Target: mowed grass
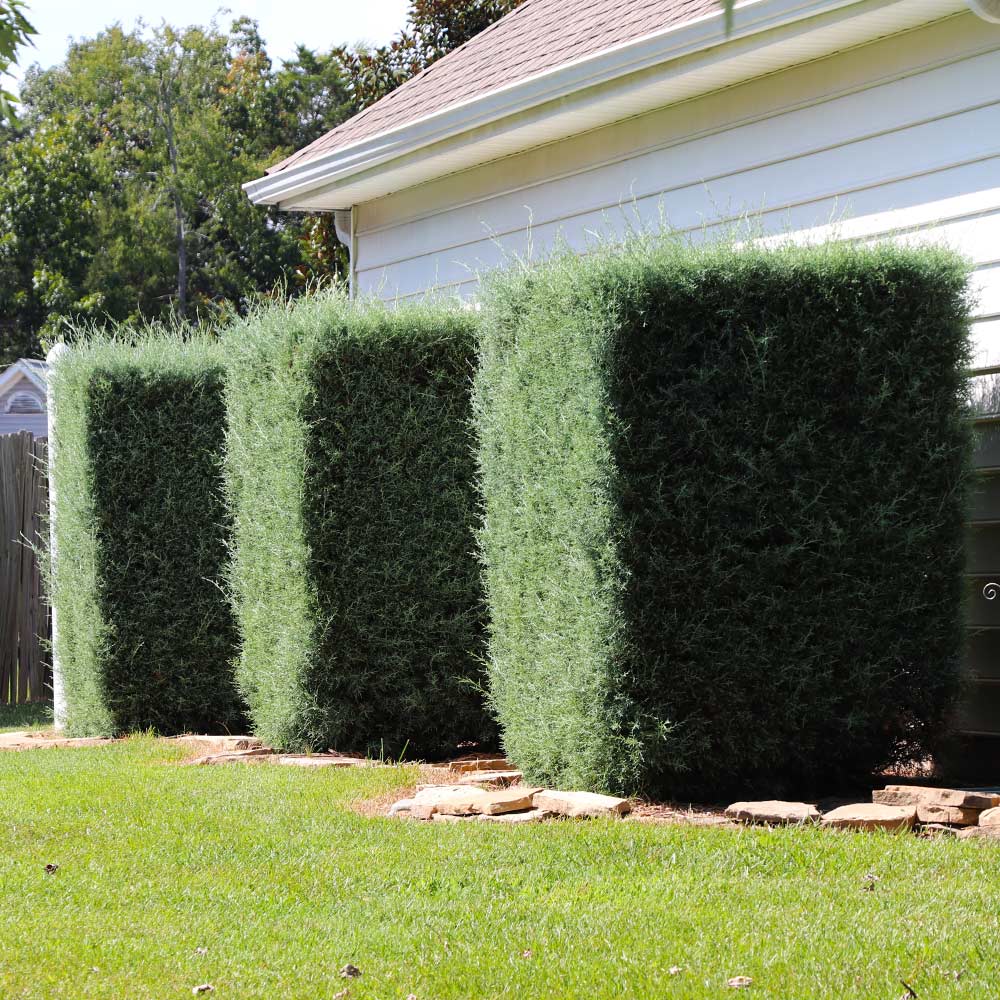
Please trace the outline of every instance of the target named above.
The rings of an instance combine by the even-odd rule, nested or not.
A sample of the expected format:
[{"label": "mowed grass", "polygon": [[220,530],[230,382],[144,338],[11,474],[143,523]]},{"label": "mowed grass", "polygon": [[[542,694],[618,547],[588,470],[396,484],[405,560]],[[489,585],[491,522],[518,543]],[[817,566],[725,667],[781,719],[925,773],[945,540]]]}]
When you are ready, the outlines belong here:
[{"label": "mowed grass", "polygon": [[[635,822],[569,822],[517,828],[368,819],[350,810],[351,801],[399,790],[416,779],[414,767],[310,772],[275,766],[181,767],[178,749],[144,738],[104,747],[0,753],[0,997],[27,1000],[190,997],[195,986],[212,984],[212,998],[329,1000],[346,988],[350,1000],[521,997],[873,997],[897,1000],[906,981],[920,998],[996,996],[998,984],[1000,853],[989,843],[920,840],[906,836],[656,826]],[[725,982],[737,974],[754,977],[747,993],[734,995]],[[362,978],[347,981],[338,974],[347,962],[363,970]],[[872,892],[863,889],[868,872],[879,877]]]}]

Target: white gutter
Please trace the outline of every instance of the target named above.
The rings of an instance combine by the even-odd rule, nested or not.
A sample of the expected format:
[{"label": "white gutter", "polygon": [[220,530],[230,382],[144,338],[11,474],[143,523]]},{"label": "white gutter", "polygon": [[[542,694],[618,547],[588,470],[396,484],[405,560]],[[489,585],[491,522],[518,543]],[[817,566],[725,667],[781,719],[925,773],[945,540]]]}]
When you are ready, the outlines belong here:
[{"label": "white gutter", "polygon": [[[723,14],[712,14],[557,67],[501,88],[482,97],[467,100],[378,135],[345,146],[243,185],[254,204],[280,204],[317,187],[348,178],[362,167],[369,168],[431,144],[520,113],[547,102],[565,99],[588,87],[725,42]],[[731,42],[795,18],[811,16],[818,11],[846,5],[856,0],[751,0],[738,6]]]},{"label": "white gutter", "polygon": [[[871,22],[856,31],[857,41],[840,31],[831,51],[963,10],[962,0],[749,0],[737,7],[733,32],[726,37],[722,10],[567,64],[357,142],[243,185],[253,203],[308,210],[344,208],[473,164],[645,111],[670,100],[662,85],[653,87],[653,76],[670,64],[685,99],[698,91],[694,73],[703,73],[703,91],[770,71],[758,54],[766,46],[781,47],[786,66],[825,54],[805,39],[807,32],[852,20]],[[980,5],[1000,5],[1000,0],[967,0]],[[721,77],[719,67],[732,62],[728,77]],[[797,50],[797,59],[786,54]]]}]

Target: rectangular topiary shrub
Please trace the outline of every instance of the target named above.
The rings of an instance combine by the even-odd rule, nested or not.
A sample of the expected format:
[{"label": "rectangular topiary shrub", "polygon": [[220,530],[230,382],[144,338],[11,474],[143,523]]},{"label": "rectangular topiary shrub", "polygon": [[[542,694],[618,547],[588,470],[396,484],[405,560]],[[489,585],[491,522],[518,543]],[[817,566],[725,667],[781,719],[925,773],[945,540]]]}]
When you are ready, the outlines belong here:
[{"label": "rectangular topiary shrub", "polygon": [[963,521],[969,445],[962,401],[967,347],[966,265],[946,251],[878,248],[691,249],[652,241],[582,259],[566,256],[494,279],[489,290],[476,395],[485,513],[481,534],[491,626],[491,694],[508,753],[534,783],[701,798],[833,787],[890,763],[931,753],[945,728],[960,681]]},{"label": "rectangular topiary shrub", "polygon": [[482,698],[483,606],[474,534],[476,504],[471,388],[475,340],[473,320],[468,313],[428,306],[391,309],[353,305],[338,294],[327,294],[261,312],[231,331],[226,345],[231,353],[229,479],[237,542],[232,584],[243,643],[238,675],[257,733],[275,746],[432,755],[452,750],[462,741],[491,741],[494,731]]},{"label": "rectangular topiary shrub", "polygon": [[53,581],[53,604],[58,628],[56,643],[65,692],[68,731],[73,734],[112,734],[153,728],[162,733],[239,730],[244,716],[233,675],[237,633],[224,589],[230,530],[222,479],[225,420],[223,355],[217,343],[162,334],[123,340],[97,338],[79,343],[60,359],[51,372],[55,399],[55,528],[57,552]]}]

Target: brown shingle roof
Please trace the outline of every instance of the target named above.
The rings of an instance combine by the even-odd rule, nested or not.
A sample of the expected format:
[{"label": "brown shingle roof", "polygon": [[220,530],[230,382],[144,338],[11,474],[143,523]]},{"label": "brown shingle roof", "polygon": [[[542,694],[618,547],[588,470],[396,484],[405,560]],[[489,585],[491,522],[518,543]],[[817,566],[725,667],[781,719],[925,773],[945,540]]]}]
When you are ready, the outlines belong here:
[{"label": "brown shingle roof", "polygon": [[371,106],[270,169],[272,173],[410,123],[448,107],[478,97],[559,66],[719,10],[718,0],[530,0]]}]

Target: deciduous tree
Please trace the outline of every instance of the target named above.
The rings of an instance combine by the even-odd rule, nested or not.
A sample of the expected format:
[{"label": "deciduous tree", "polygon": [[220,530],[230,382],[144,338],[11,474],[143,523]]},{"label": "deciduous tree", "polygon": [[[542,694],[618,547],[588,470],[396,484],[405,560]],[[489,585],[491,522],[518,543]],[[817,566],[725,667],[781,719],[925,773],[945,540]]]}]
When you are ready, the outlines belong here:
[{"label": "deciduous tree", "polygon": [[[15,61],[18,50],[36,34],[36,30],[26,17],[27,4],[22,0],[0,0],[0,76],[8,72]],[[15,95],[0,87],[0,116],[10,120],[14,118],[14,106],[17,102]]]}]

